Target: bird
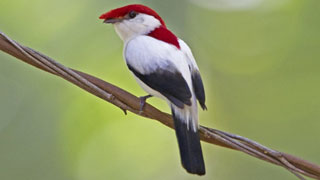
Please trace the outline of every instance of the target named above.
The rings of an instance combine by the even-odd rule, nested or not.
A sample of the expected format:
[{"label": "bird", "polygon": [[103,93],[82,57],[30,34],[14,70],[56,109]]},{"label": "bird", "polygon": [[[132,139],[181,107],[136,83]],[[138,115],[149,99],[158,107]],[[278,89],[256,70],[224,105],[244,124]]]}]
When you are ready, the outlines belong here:
[{"label": "bird", "polygon": [[113,25],[117,34],[124,43],[123,55],[128,68],[132,73],[138,83],[149,95],[140,97],[140,110],[142,111],[147,99],[151,97],[157,97],[165,100],[170,107],[179,148],[181,163],[188,173],[199,175],[205,175],[205,165],[200,140],[198,118],[198,101],[203,110],[207,110],[205,102],[205,94],[203,82],[196,62],[191,50],[187,44],[168,29],[164,21],[156,11],[142,4],[132,4],[114,9],[102,14],[99,18],[105,23]]}]

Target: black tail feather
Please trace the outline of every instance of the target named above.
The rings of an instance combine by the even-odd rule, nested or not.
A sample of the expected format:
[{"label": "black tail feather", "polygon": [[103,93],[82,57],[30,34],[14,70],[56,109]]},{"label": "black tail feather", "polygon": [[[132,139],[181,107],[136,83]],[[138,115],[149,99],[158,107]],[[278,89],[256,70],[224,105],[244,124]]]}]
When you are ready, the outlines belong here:
[{"label": "black tail feather", "polygon": [[199,135],[198,131],[195,132],[191,126],[191,122],[188,122],[189,126],[188,128],[186,121],[188,120],[180,119],[179,116],[176,116],[173,109],[172,111],[172,115],[174,120],[175,129],[178,142],[181,159],[181,162],[186,171],[193,174],[204,175],[205,173],[205,168],[202,151],[200,141]]}]

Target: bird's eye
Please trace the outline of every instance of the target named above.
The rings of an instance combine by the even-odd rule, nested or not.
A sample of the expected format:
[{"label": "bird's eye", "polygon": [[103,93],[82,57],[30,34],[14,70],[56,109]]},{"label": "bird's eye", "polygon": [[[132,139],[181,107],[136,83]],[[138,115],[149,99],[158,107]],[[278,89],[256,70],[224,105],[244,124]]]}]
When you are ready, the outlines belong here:
[{"label": "bird's eye", "polygon": [[130,18],[135,18],[137,14],[138,13],[134,11],[130,11],[128,15],[129,15]]}]

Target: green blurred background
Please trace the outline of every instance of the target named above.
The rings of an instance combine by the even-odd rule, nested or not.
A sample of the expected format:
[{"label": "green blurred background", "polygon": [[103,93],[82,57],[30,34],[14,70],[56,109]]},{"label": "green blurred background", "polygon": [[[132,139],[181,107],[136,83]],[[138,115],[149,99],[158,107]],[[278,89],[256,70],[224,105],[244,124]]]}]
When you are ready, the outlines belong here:
[{"label": "green blurred background", "polygon": [[[97,76],[140,96],[145,94],[128,71],[122,57],[122,43],[111,26],[104,25],[98,18],[99,15],[113,8],[132,3],[142,3],[152,7],[163,17],[170,29],[191,46],[203,76],[207,97],[208,112],[200,112],[201,124],[247,137],[275,149],[289,153],[320,164],[320,145],[319,141],[320,113],[320,70],[320,35],[320,0],[189,0],[163,1],[149,0],[138,1],[98,0],[18,0],[0,0],[0,30],[16,40],[54,58],[63,64]],[[0,54],[0,180],[95,180],[118,179],[200,179],[199,177],[187,174],[180,165],[175,132],[155,121],[147,120],[130,113],[126,116],[117,108],[91,95],[61,79],[27,65],[4,53]],[[201,179],[295,179],[295,177],[282,168],[264,162],[235,151],[203,143],[203,148],[208,174]],[[150,103],[165,111],[169,111],[167,106],[162,100],[150,99]]]}]

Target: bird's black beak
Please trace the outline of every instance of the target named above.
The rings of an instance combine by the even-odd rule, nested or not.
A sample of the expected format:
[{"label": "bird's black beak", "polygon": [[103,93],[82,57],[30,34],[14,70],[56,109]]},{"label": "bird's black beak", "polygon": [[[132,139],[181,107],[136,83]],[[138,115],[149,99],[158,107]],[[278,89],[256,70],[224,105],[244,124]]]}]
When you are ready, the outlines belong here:
[{"label": "bird's black beak", "polygon": [[123,19],[121,18],[115,18],[113,19],[106,19],[102,22],[105,23],[112,24],[120,22],[122,22]]}]

